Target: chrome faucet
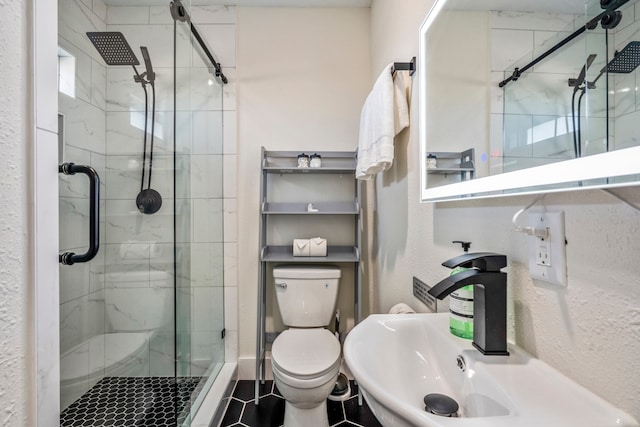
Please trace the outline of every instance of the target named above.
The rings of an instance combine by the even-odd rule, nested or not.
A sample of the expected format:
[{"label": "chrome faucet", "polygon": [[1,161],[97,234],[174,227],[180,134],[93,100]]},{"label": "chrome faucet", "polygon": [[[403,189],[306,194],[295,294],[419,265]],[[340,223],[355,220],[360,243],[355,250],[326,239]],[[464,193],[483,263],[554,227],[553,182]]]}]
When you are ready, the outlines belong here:
[{"label": "chrome faucet", "polygon": [[507,274],[499,271],[507,265],[506,256],[494,253],[482,252],[480,253],[467,253],[446,261],[442,265],[452,269],[459,266],[471,268],[443,279],[428,291],[430,295],[441,300],[455,290],[468,285],[474,285],[474,307],[473,340],[472,345],[484,355],[508,355],[507,346],[506,319],[507,291]]}]

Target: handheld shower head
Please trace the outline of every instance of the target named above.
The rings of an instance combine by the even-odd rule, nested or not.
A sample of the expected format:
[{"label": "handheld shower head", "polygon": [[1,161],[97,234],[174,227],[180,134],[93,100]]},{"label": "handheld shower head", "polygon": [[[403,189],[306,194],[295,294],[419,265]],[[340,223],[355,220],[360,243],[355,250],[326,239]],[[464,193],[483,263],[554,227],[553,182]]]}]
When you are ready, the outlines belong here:
[{"label": "handheld shower head", "polygon": [[143,46],[140,47],[141,50],[146,69],[146,73],[145,75],[148,82],[152,85],[154,84],[155,78],[155,74],[153,70],[151,61],[147,47]]},{"label": "handheld shower head", "polygon": [[575,79],[568,79],[568,85],[574,88],[574,93],[578,91],[580,87],[585,81],[586,73],[598,54],[590,54],[587,59],[580,72],[579,76]]},{"label": "handheld shower head", "polygon": [[88,37],[103,58],[107,65],[116,65],[114,66],[127,65],[134,66],[139,64],[138,60],[124,36],[121,32],[86,32]]}]

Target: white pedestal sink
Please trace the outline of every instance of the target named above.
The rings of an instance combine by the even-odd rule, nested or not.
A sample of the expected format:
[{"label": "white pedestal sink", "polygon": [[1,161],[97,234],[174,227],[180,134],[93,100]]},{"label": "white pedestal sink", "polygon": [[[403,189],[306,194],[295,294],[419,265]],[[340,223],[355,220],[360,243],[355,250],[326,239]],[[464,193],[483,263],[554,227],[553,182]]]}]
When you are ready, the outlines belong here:
[{"label": "white pedestal sink", "polygon": [[[637,422],[627,414],[517,347],[509,345],[510,356],[485,356],[471,346],[472,342],[450,335],[447,313],[429,314],[372,315],[360,323],[349,333],[344,346],[345,359],[364,396],[375,415],[384,426],[467,427],[601,427],[638,426]],[[444,394],[456,400],[460,407],[457,418],[449,418],[424,412],[423,396],[431,393]]]}]

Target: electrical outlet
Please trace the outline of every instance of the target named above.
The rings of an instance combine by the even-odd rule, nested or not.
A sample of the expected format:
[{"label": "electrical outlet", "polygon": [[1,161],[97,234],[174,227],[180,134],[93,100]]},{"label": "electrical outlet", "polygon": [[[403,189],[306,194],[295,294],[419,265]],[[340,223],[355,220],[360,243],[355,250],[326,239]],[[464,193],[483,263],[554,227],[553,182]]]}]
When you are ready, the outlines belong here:
[{"label": "electrical outlet", "polygon": [[529,226],[535,229],[542,230],[546,229],[548,233],[547,237],[543,238],[535,236],[528,236],[530,246],[529,267],[531,277],[535,279],[562,286],[566,286],[567,282],[566,263],[566,242],[564,220],[564,211],[557,211],[555,212],[542,212],[529,214]]},{"label": "electrical outlet", "polygon": [[540,238],[536,238],[536,247],[537,245],[536,254],[536,261],[537,265],[541,266],[552,267],[551,256],[551,247],[549,238],[545,239]]}]

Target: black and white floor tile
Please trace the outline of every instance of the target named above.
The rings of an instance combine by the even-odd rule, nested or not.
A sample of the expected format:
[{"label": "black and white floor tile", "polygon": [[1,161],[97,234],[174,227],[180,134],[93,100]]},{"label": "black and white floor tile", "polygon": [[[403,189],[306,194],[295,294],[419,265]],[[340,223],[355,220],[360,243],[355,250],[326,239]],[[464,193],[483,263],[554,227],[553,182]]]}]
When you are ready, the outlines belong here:
[{"label": "black and white floor tile", "polygon": [[137,426],[174,427],[182,424],[188,412],[190,399],[192,395],[199,385],[202,386],[200,377],[173,378],[169,377],[105,377],[80,398],[61,413],[60,422],[61,427],[100,426]]},{"label": "black and white floor tile", "polygon": [[[255,382],[248,380],[240,380],[236,384],[228,406],[219,427],[281,427],[284,419],[284,400],[272,381],[266,381],[264,385],[261,385],[259,406],[254,404]],[[351,397],[343,402],[327,401],[327,409],[330,427],[382,427],[364,401],[362,406],[358,406],[358,386],[351,380]]]}]

